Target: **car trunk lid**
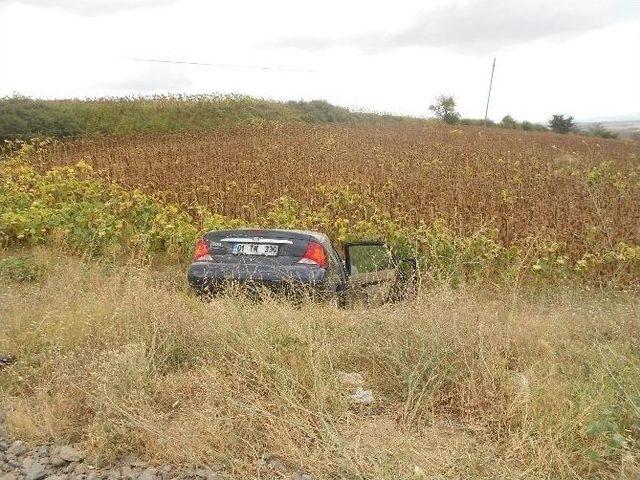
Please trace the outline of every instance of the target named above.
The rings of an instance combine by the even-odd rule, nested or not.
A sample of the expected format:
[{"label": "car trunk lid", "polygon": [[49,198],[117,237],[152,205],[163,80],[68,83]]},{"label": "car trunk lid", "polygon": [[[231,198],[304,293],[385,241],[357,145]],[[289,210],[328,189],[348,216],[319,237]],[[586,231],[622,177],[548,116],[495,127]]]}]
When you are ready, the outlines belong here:
[{"label": "car trunk lid", "polygon": [[217,263],[234,264],[283,266],[296,264],[304,255],[311,238],[311,234],[295,231],[246,229],[244,230],[229,230],[210,232],[204,236],[213,262]]}]

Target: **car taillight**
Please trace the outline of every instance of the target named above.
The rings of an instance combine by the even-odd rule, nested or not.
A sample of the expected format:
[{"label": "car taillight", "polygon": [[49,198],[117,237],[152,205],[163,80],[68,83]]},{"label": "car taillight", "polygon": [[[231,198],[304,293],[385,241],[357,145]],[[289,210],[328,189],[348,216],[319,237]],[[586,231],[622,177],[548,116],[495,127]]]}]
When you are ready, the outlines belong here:
[{"label": "car taillight", "polygon": [[194,258],[193,256],[194,261],[205,260],[212,260],[212,256],[210,254],[207,242],[202,238],[197,241],[194,253]]},{"label": "car taillight", "polygon": [[328,261],[326,253],[324,247],[320,244],[311,240],[308,244],[306,251],[304,255],[298,262],[304,264],[316,265],[325,268],[328,266]]}]

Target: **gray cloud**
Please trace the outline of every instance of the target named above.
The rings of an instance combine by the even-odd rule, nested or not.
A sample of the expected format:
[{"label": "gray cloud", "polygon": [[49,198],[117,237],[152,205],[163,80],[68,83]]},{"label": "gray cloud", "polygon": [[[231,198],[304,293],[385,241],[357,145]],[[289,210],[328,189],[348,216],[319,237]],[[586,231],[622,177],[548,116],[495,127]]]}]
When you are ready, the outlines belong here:
[{"label": "gray cloud", "polygon": [[160,6],[175,3],[180,0],[0,0],[0,6],[15,3],[63,10],[82,15],[89,16],[93,16],[140,8]]},{"label": "gray cloud", "polygon": [[337,47],[356,47],[371,53],[406,47],[443,47],[467,53],[481,53],[493,51],[504,47],[554,36],[571,36],[624,21],[640,18],[640,4],[633,0],[593,0],[579,2],[575,0],[538,1],[500,0],[476,0],[468,3],[453,2],[435,9],[418,13],[405,29],[393,32],[375,32],[338,38],[324,37],[308,37],[286,38],[264,45],[273,48],[298,48],[311,51]]}]

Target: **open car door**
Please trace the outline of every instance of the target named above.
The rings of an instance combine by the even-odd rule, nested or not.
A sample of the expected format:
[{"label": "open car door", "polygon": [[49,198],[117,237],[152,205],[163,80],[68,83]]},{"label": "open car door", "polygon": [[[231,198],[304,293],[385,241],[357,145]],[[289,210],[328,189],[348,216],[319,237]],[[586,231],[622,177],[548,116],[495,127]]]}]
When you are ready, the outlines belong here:
[{"label": "open car door", "polygon": [[390,300],[397,281],[398,272],[390,249],[385,243],[377,242],[358,242],[344,244],[346,270],[348,275],[346,294],[345,300],[348,305],[356,305],[371,306],[380,305]]}]

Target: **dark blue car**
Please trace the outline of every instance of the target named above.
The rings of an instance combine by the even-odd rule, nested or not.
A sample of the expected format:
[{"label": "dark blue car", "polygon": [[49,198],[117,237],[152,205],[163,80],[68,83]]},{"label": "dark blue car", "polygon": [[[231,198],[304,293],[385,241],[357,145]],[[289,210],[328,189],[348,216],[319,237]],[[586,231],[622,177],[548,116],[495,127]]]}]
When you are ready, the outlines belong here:
[{"label": "dark blue car", "polygon": [[193,261],[188,270],[188,282],[200,295],[209,296],[222,292],[230,285],[240,285],[252,289],[263,289],[290,294],[307,294],[317,298],[335,301],[340,306],[362,303],[368,305],[382,303],[399,298],[406,290],[407,279],[387,245],[380,242],[348,243],[344,245],[344,261],[325,234],[311,231],[245,229],[213,231],[206,234],[197,242]]}]

